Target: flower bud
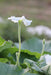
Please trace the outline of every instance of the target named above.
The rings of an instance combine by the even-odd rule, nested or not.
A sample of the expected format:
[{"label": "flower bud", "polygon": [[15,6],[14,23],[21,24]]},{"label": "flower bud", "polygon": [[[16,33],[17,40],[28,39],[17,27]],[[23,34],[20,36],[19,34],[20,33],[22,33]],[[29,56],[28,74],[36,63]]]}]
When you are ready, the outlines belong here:
[{"label": "flower bud", "polygon": [[43,44],[45,44],[45,39],[43,39]]}]

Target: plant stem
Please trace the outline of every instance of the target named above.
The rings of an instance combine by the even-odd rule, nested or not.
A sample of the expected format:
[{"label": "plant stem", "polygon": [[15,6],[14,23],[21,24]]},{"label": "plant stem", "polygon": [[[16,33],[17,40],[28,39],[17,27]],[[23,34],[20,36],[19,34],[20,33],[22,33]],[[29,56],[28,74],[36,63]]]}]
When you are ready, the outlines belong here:
[{"label": "plant stem", "polygon": [[43,46],[41,56],[43,55],[45,46],[45,39],[43,39]]},{"label": "plant stem", "polygon": [[43,47],[41,55],[42,56],[44,52],[45,45],[43,45]]},{"label": "plant stem", "polygon": [[19,61],[21,48],[21,36],[20,38],[21,32],[21,26],[19,21],[18,26],[18,34],[19,46],[19,51],[17,55],[17,66],[21,67],[20,66],[20,65]]}]

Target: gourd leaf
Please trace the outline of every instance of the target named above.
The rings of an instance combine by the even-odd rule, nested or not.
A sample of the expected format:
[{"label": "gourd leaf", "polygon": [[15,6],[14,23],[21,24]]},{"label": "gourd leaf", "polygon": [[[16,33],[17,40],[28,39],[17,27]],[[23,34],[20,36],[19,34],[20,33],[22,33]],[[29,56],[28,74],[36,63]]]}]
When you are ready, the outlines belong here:
[{"label": "gourd leaf", "polygon": [[0,75],[23,75],[24,73],[24,69],[20,69],[15,65],[10,65],[3,63],[0,62]]},{"label": "gourd leaf", "polygon": [[[41,54],[43,46],[42,42],[43,41],[37,38],[32,38],[27,40],[23,42],[22,41],[21,48],[23,50],[28,50],[26,52],[33,55],[34,53],[36,57],[37,54],[37,58],[39,56],[38,53],[40,53]],[[45,46],[44,53],[46,53],[51,54],[51,41],[45,41]],[[16,48],[19,48],[19,44],[17,43],[14,44],[18,47]]]}]

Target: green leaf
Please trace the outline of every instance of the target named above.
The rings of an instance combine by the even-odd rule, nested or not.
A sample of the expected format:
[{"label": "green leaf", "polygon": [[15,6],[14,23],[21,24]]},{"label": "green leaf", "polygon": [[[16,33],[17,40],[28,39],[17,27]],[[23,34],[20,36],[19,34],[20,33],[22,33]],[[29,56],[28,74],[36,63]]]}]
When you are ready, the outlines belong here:
[{"label": "green leaf", "polygon": [[51,75],[51,65],[47,65],[41,68],[46,74],[47,75]]},{"label": "green leaf", "polygon": [[27,75],[39,75],[41,74],[35,73],[31,73],[27,72],[27,73],[24,74]]},{"label": "green leaf", "polygon": [[24,73],[24,69],[21,69],[19,68],[15,65],[10,65],[2,63],[0,63],[0,75],[23,75]]},{"label": "green leaf", "polygon": [[41,54],[37,52],[32,52],[29,50],[24,49],[24,51],[22,48],[21,52],[27,53],[27,54],[36,56],[36,58],[40,58]]},{"label": "green leaf", "polygon": [[11,47],[11,48],[4,49],[1,53],[0,51],[0,56],[5,57],[7,57],[9,53],[13,54],[19,50],[15,47]]},{"label": "green leaf", "polygon": [[30,68],[40,72],[42,72],[42,70],[38,67],[40,66],[37,66],[36,62],[33,61],[28,59],[25,59],[24,61],[24,65],[25,64]]},{"label": "green leaf", "polygon": [[7,42],[6,40],[2,45],[1,47],[0,45],[0,52],[4,50],[5,49],[10,48],[12,46],[12,42],[10,41]]},{"label": "green leaf", "polygon": [[40,67],[42,67],[46,65],[46,61],[45,56],[44,54],[43,56],[41,56],[37,63],[39,66]]},{"label": "green leaf", "polygon": [[51,41],[46,41],[45,48],[45,52],[47,52],[51,53]]},{"label": "green leaf", "polygon": [[1,36],[0,39],[0,52],[4,50],[5,49],[12,47],[13,42],[11,41],[5,41]]},{"label": "green leaf", "polygon": [[5,63],[9,61],[8,59],[4,58],[0,58],[0,62],[1,62]]},{"label": "green leaf", "polygon": [[36,52],[41,53],[42,47],[42,41],[36,38],[33,38],[28,40],[23,42],[21,46],[21,50],[22,48],[23,50],[26,49],[30,51],[31,52]]},{"label": "green leaf", "polygon": [[25,58],[30,59],[34,61],[35,61],[39,60],[34,56],[36,55],[31,55],[27,53],[21,52],[20,59],[20,61],[22,64]]}]

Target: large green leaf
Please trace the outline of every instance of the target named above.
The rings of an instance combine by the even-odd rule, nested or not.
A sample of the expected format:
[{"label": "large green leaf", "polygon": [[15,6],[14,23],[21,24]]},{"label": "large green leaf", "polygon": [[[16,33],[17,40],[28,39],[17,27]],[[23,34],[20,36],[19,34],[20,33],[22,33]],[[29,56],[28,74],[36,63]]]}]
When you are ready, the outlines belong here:
[{"label": "large green leaf", "polygon": [[35,73],[31,73],[27,72],[27,73],[24,74],[27,75],[39,75],[41,74]]},{"label": "large green leaf", "polygon": [[[42,52],[43,44],[42,45],[42,40],[41,40],[37,38],[32,38],[27,40],[23,42],[22,41],[21,48],[21,49],[25,50],[26,48],[27,52],[27,53],[31,54],[35,54],[40,53]],[[50,52],[51,54],[51,41],[45,41],[45,50],[44,48],[45,52]],[[16,46],[19,47],[19,45],[15,43]],[[37,54],[37,56],[38,56],[38,55]]]},{"label": "large green leaf", "polygon": [[26,49],[30,51],[31,52],[36,52],[41,53],[42,47],[42,41],[36,38],[31,38],[33,39],[30,39],[26,41],[22,42],[21,49],[24,49],[22,50]]},{"label": "large green leaf", "polygon": [[51,41],[46,41],[45,47],[45,51],[48,52],[50,52],[51,54]]},{"label": "large green leaf", "polygon": [[23,75],[24,71],[23,69],[19,69],[16,65],[10,65],[2,63],[0,63],[0,75]]}]

